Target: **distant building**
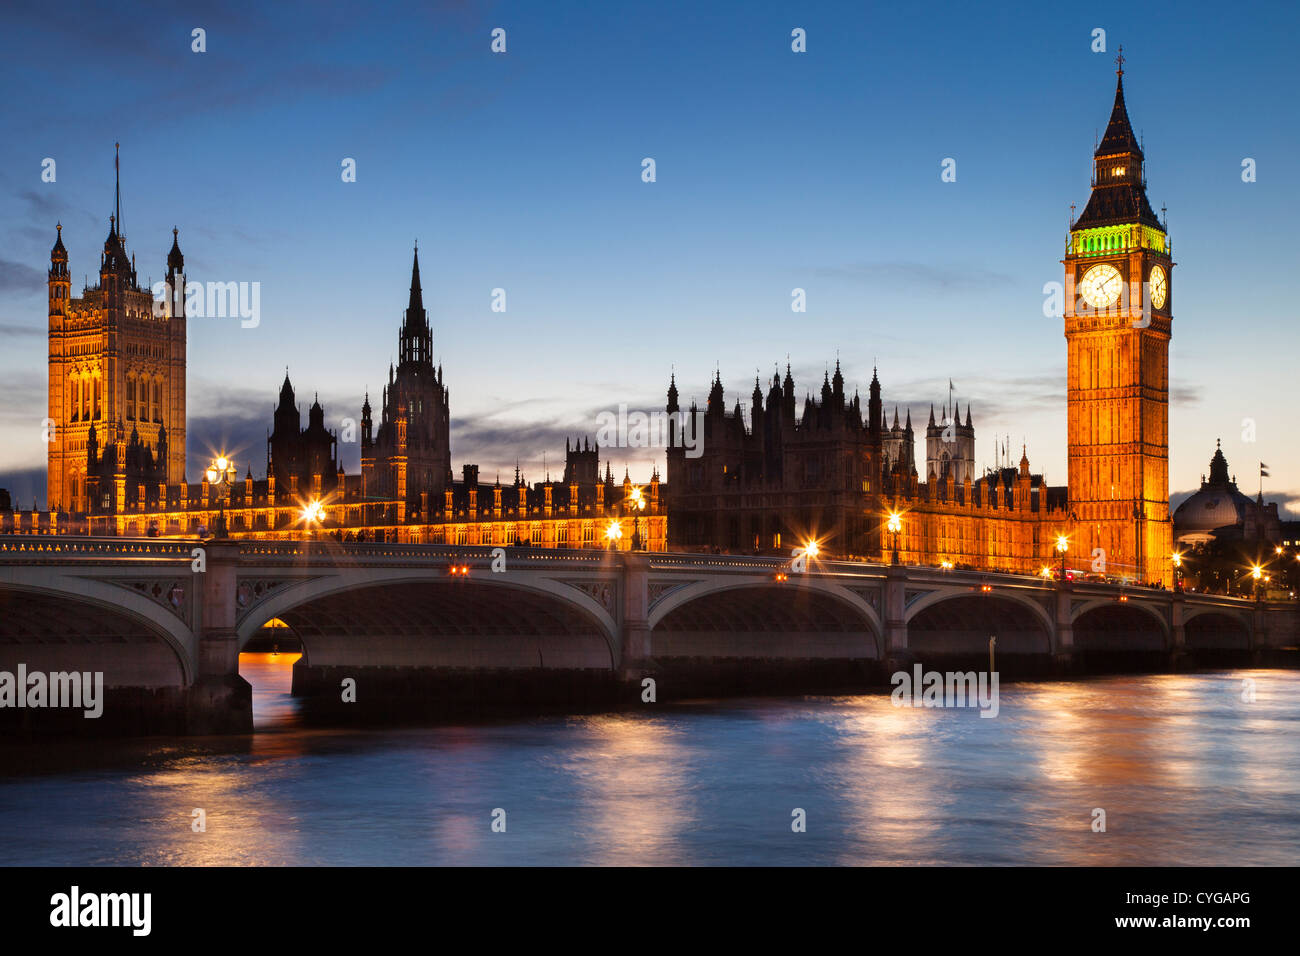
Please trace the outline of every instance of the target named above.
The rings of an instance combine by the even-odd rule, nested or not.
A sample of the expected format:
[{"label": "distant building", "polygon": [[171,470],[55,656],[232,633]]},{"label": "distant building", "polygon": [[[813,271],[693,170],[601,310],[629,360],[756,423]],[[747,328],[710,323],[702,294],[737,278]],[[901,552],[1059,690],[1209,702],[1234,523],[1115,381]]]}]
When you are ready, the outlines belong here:
[{"label": "distant building", "polygon": [[1286,544],[1276,502],[1264,503],[1261,494],[1254,500],[1239,491],[1235,478],[1229,476],[1229,467],[1220,445],[1216,442],[1216,451],[1211,459],[1208,480],[1203,474],[1200,489],[1180,504],[1173,515],[1174,537],[1177,546],[1194,547],[1218,543],[1235,543]]}]

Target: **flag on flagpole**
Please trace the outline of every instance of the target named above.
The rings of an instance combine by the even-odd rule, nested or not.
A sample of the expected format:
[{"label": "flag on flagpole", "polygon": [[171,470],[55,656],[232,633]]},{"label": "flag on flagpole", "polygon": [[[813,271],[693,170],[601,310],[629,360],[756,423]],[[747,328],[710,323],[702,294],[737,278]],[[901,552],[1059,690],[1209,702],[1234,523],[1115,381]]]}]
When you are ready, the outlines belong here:
[{"label": "flag on flagpole", "polygon": [[1260,477],[1269,477],[1268,466],[1264,463],[1260,462]]}]

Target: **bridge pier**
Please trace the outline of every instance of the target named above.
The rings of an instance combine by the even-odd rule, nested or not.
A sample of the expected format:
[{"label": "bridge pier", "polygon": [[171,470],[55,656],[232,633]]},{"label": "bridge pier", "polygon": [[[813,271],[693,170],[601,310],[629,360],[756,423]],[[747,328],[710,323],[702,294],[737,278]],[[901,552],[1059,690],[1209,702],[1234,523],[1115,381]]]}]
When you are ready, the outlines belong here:
[{"label": "bridge pier", "polygon": [[1185,610],[1185,598],[1181,592],[1175,592],[1171,598],[1170,607],[1170,637],[1171,643],[1169,661],[1172,670],[1178,671],[1187,669],[1190,662],[1190,655],[1186,645],[1186,631],[1184,618]]},{"label": "bridge pier", "polygon": [[648,622],[649,560],[646,554],[635,552],[626,552],[620,556],[622,570],[621,585],[618,658],[616,664],[619,679],[626,681],[639,681],[650,661],[651,651],[651,630]]},{"label": "bridge pier", "polygon": [[1071,582],[1062,580],[1059,584],[1055,596],[1055,603],[1053,651],[1054,662],[1059,673],[1068,673],[1075,669],[1077,662],[1072,623],[1073,589]]},{"label": "bridge pier", "polygon": [[896,672],[910,670],[916,656],[908,646],[908,634],[906,618],[906,593],[907,571],[902,565],[892,564],[887,568],[884,592],[884,632],[886,677]]},{"label": "bridge pier", "polygon": [[201,625],[198,636],[197,669],[194,682],[187,690],[187,732],[194,735],[251,733],[253,728],[250,684],[238,673],[239,655],[236,621],[239,544],[232,539],[212,539],[204,543],[205,563],[201,587]]}]

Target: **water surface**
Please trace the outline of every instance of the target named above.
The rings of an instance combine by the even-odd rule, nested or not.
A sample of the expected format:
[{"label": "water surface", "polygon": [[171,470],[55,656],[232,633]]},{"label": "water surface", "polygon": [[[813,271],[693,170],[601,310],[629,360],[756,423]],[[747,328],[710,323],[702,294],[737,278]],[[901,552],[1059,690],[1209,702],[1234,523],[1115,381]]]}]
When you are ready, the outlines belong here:
[{"label": "water surface", "polygon": [[[166,865],[675,864],[882,864],[1295,865],[1300,858],[1300,671],[1248,670],[1002,685],[1000,716],[982,719],[974,709],[896,709],[887,695],[714,701],[620,714],[525,720],[479,725],[351,731],[304,728],[287,693],[293,655],[245,654],[240,669],[253,684],[256,734],[233,742],[183,739],[41,744],[38,751],[4,751],[0,768],[0,864]],[[206,810],[206,833],[191,831],[193,809]],[[1106,833],[1092,832],[1094,807],[1106,810]],[[795,808],[806,813],[807,832],[791,832]],[[1255,680],[1256,701],[1242,701],[1243,679]],[[496,809],[505,810],[505,833],[491,830]]]}]

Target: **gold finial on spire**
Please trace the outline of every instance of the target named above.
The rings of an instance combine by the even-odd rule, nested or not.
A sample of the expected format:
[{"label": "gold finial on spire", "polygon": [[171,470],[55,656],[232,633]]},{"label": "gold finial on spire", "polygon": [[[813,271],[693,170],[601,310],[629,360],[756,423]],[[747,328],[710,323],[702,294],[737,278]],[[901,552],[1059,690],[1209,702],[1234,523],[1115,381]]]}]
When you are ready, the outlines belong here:
[{"label": "gold finial on spire", "polygon": [[1125,61],[1122,51],[1122,44],[1118,47],[1116,60],[1117,66],[1117,75],[1122,76],[1123,72],[1123,65]]}]

